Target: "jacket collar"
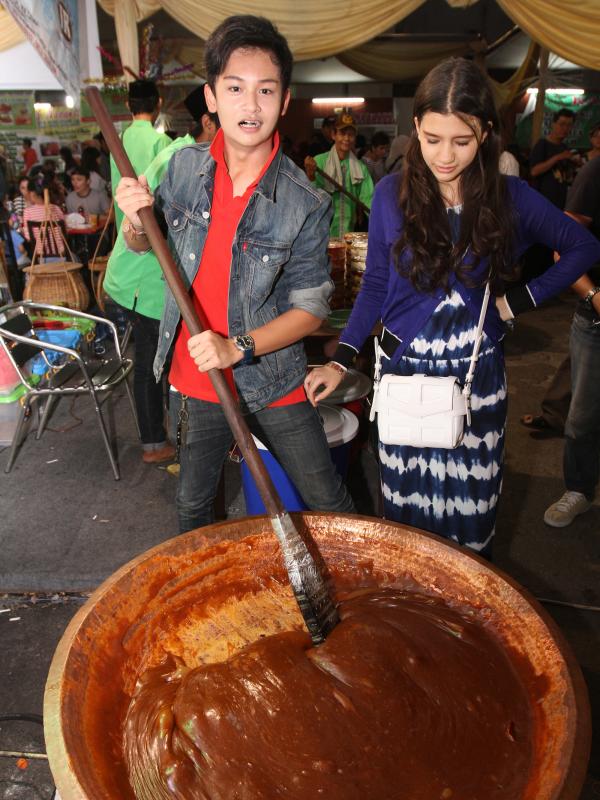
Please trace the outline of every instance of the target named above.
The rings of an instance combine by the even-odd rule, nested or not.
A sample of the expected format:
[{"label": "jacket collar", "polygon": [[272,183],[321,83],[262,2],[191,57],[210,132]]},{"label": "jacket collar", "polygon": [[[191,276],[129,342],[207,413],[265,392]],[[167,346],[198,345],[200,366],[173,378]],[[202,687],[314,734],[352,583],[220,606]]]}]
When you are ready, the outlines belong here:
[{"label": "jacket collar", "polygon": [[[262,195],[271,202],[275,202],[276,186],[283,155],[277,132],[275,133],[277,149],[268,167],[258,183],[256,191]],[[208,143],[202,143],[196,146],[204,151],[205,158],[198,171],[198,176],[205,176],[214,181],[217,163],[211,152],[211,145]]]}]

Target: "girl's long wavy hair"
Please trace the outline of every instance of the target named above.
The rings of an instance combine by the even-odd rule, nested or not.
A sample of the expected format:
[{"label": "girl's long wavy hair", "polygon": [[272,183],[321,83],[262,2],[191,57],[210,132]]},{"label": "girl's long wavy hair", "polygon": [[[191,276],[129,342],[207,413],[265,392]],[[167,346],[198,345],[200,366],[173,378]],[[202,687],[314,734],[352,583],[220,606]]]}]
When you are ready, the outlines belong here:
[{"label": "girl's long wavy hair", "polygon": [[[423,159],[419,142],[414,130],[405,158],[399,201],[404,217],[403,233],[394,248],[397,269],[421,292],[432,292],[440,287],[448,291],[450,277],[453,272],[466,285],[476,285],[472,272],[482,258],[489,257],[489,277],[493,293],[501,293],[504,281],[515,279],[517,267],[513,262],[512,249],[514,221],[505,180],[499,172],[499,159],[501,151],[500,125],[490,85],[475,63],[462,58],[450,58],[431,70],[418,87],[414,102],[414,116],[420,123],[426,113],[453,114],[459,117],[481,138],[484,131],[487,135],[480,144],[475,158],[463,172],[460,179],[462,206],[459,240],[453,243],[447,214],[436,178]],[[461,264],[468,248],[473,257],[471,265]]]}]

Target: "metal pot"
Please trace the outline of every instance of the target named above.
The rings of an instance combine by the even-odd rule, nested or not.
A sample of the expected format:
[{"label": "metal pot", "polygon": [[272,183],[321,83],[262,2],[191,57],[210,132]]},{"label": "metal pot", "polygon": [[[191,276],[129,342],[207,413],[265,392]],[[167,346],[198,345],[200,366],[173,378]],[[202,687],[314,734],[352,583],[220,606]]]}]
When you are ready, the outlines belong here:
[{"label": "metal pot", "polygon": [[[46,744],[51,768],[61,800],[134,800],[121,754],[121,724],[137,674],[162,660],[165,650],[184,658],[190,666],[222,660],[260,636],[303,625],[280,557],[279,546],[266,517],[253,517],[218,524],[171,539],[136,558],[104,582],[72,620],[57,648],[47,681],[44,711]],[[534,723],[534,753],[528,786],[521,800],[577,800],[585,777],[590,741],[590,716],[586,688],[577,663],[557,627],[537,602],[513,581],[486,562],[443,539],[398,524],[352,515],[306,513],[293,515],[299,530],[308,530],[316,542],[338,590],[361,583],[414,585],[424,592],[440,595],[451,603],[475,608],[512,654],[515,668],[536,676],[537,691],[541,682],[547,687],[541,701],[532,704]]]}]

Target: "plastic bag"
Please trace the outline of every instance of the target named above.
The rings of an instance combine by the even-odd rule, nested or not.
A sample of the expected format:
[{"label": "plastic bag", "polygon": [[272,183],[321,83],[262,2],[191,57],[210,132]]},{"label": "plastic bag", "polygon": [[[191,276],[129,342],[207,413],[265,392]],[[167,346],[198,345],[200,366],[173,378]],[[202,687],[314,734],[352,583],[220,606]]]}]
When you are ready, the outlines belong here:
[{"label": "plastic bag", "polygon": [[[41,329],[37,331],[37,335],[40,341],[48,342],[73,349],[77,349],[82,337],[80,330],[70,329],[59,330]],[[49,350],[44,350],[31,360],[31,373],[38,375],[44,375],[49,369],[62,366],[68,360],[68,356],[60,352]]]}]

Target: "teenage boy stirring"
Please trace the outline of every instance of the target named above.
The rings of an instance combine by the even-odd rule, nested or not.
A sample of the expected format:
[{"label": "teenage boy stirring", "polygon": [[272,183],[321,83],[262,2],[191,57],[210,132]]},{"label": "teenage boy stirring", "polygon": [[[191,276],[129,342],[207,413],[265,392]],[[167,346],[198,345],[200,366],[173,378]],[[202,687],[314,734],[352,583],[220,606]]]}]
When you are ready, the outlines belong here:
[{"label": "teenage boy stirring", "polygon": [[327,442],[317,411],[308,403],[302,386],[307,364],[301,339],[316,330],[326,316],[331,289],[326,252],[331,212],[330,198],[311,187],[305,176],[281,151],[275,125],[288,108],[292,57],[286,41],[267,19],[251,16],[233,16],[222,22],[206,43],[206,97],[209,111],[217,113],[222,126],[213,143],[187,146],[172,157],[167,175],[152,199],[144,178],[120,180],[116,200],[130,222],[125,236],[129,248],[140,253],[149,248],[137,211],[155,202],[156,213],[165,217],[171,251],[191,291],[194,304],[207,330],[191,338],[168,290],[155,363],[155,376],[159,380],[170,348],[175,343],[169,379],[172,387],[170,410],[174,429],[187,414],[187,424],[180,427],[182,438],[177,506],[181,532],[213,522],[213,503],[221,470],[233,438],[206,371],[215,368],[223,369],[254,434],[263,441],[284,468],[311,509],[350,512],[354,505],[330,458]]}]

